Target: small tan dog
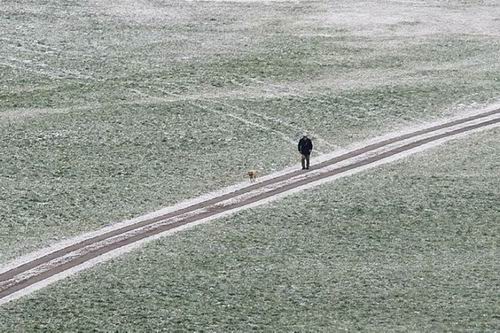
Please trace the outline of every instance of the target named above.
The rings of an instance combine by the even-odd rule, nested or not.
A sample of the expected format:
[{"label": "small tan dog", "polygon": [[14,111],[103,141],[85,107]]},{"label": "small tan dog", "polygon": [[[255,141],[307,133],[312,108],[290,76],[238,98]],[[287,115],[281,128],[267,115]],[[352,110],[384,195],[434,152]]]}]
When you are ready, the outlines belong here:
[{"label": "small tan dog", "polygon": [[249,170],[247,174],[249,178],[252,183],[256,181],[257,175],[257,171],[255,170]]}]

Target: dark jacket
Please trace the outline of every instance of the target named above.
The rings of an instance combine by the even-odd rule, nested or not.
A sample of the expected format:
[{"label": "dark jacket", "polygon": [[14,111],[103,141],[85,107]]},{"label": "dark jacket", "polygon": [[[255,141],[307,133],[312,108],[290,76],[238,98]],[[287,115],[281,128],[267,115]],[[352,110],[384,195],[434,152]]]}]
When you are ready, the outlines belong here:
[{"label": "dark jacket", "polygon": [[312,141],[307,137],[302,137],[299,141],[298,146],[298,150],[301,154],[306,155],[310,155],[313,148],[313,146]]}]

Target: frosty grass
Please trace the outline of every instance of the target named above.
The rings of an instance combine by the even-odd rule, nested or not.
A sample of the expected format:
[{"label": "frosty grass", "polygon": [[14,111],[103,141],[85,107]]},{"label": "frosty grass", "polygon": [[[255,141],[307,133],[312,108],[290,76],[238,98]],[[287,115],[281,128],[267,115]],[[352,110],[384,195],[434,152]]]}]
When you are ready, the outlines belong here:
[{"label": "frosty grass", "polygon": [[232,216],[150,243],[140,250],[103,264],[0,308],[0,331],[154,331],[158,330],[179,331],[328,331],[351,330],[374,331],[492,331],[499,327],[497,310],[500,281],[498,274],[498,251],[500,183],[500,146],[500,128],[467,137],[390,164],[327,184],[261,207],[244,211]]},{"label": "frosty grass", "polygon": [[440,1],[379,3],[374,1],[308,2],[191,2],[99,1],[91,3],[58,1],[50,3],[3,1],[0,16],[0,87],[0,237],[0,263],[67,237],[139,215],[242,180],[248,168],[266,174],[297,162],[294,142],[303,131],[314,137],[317,151],[327,152],[363,139],[469,109],[475,109],[498,99],[500,71],[499,6],[493,2],[444,3]]},{"label": "frosty grass", "polygon": [[[500,88],[500,20],[500,6],[494,1],[441,2],[316,1],[312,2],[100,1],[77,2],[2,1],[0,23],[0,264],[64,238],[145,213],[241,181],[249,168],[268,174],[297,162],[295,141],[302,132],[312,133],[318,151],[327,152],[361,140],[498,101]],[[326,327],[384,330],[489,330],[500,326],[492,311],[499,306],[494,302],[498,251],[491,245],[498,233],[498,163],[498,130],[481,134],[396,165],[358,175],[300,195],[159,241],[140,251],[2,308],[2,331],[35,330],[42,327],[67,330],[128,328],[132,329],[170,327],[220,330],[270,327],[303,330]]]}]

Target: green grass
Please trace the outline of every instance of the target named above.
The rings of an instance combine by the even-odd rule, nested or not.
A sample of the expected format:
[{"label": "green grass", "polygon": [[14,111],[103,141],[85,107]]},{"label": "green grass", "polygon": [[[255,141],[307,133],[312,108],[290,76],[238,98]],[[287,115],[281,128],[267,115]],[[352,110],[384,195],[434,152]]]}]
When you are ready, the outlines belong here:
[{"label": "green grass", "polygon": [[495,332],[500,326],[499,309],[498,242],[500,211],[499,146],[500,130],[494,129],[452,142],[394,163],[371,170],[253,209],[153,242],[142,249],[82,273],[20,300],[7,304],[0,309],[0,330],[5,332],[26,331],[156,331],[326,331],[357,330],[364,331],[414,331]]},{"label": "green grass", "polygon": [[[280,132],[292,141],[305,130],[330,143],[315,141],[319,150],[326,151],[425,120],[429,120],[494,101],[500,90],[499,43],[488,27],[481,33],[472,34],[465,25],[451,33],[432,31],[433,20],[424,16],[437,10],[444,15],[470,14],[472,19],[487,9],[493,14],[499,7],[478,3],[442,4],[431,1],[424,8],[420,20],[404,17],[412,13],[410,5],[393,3],[383,7],[401,13],[400,24],[371,23],[366,29],[322,17],[342,11],[348,15],[358,13],[360,4],[345,2],[337,9],[328,2],[289,3],[283,2],[259,3],[148,1],[152,7],[120,11],[108,4],[90,6],[80,2],[57,1],[52,3],[4,1],[0,13],[0,164],[0,237],[0,263],[63,238],[144,213],[240,181],[248,168],[259,168],[264,175],[296,162],[295,146],[272,132],[249,126],[216,112],[230,113]],[[412,34],[418,29],[429,29],[429,34]],[[376,3],[367,2],[366,7],[380,8]],[[200,105],[216,110],[211,112],[200,109]],[[202,172],[208,168],[217,174]],[[281,120],[268,120],[261,115]]]},{"label": "green grass", "polygon": [[[280,132],[293,141],[304,130],[330,143],[314,140],[318,149],[325,151],[407,126],[474,108],[498,100],[500,77],[497,4],[491,1],[427,2],[421,4],[388,2],[276,2],[264,3],[159,1],[135,2],[121,11],[104,1],[93,6],[73,1],[38,2],[6,0],[0,13],[0,264],[61,239],[150,211],[240,181],[250,167],[268,173],[296,162],[295,147],[276,134],[237,122],[229,113]],[[499,133],[496,129],[381,169],[368,172],[159,241],[126,256],[0,308],[0,331],[151,331],[159,329],[208,331],[249,330],[313,331],[352,330],[377,331],[496,331],[500,328],[498,277]]]},{"label": "green grass", "polygon": [[[134,107],[119,107],[104,114],[101,109],[81,111],[75,118],[75,112],[44,117],[37,121],[38,127],[29,122],[15,123],[4,131],[6,139],[0,145],[3,154],[2,163],[0,214],[2,242],[0,259],[5,259],[37,247],[49,240],[59,239],[68,235],[94,229],[107,223],[131,217],[186,198],[244,180],[245,171],[253,167],[281,169],[291,162],[294,155],[292,148],[278,141],[273,141],[271,135],[242,126],[229,118],[222,121],[206,111],[178,103],[166,106]],[[256,142],[263,142],[257,152],[252,147]],[[221,177],[217,171],[222,169],[227,176]],[[275,157],[275,152],[283,152]]]}]

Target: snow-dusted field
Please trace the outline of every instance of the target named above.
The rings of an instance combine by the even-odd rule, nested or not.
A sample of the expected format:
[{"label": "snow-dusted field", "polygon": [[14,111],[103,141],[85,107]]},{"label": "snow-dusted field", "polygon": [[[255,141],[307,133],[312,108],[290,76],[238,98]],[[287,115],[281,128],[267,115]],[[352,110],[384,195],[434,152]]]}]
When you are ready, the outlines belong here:
[{"label": "snow-dusted field", "polygon": [[128,255],[84,272],[26,298],[0,306],[0,331],[29,331],[33,330],[66,331],[94,330],[155,331],[322,331],[352,330],[371,331],[493,331],[499,327],[496,315],[498,287],[498,250],[499,148],[500,130],[494,129],[439,147],[397,163],[342,179],[333,184],[306,191],[258,209],[251,209],[213,223],[158,240]]},{"label": "snow-dusted field", "polygon": [[48,2],[0,0],[0,221],[0,264],[64,238],[68,238],[242,181],[246,171],[255,168],[265,175],[297,163],[295,142],[303,131],[313,135],[318,153],[328,153],[365,139],[435,119],[485,107],[498,101],[500,94],[500,5],[495,1],[132,1],[56,1]]},{"label": "snow-dusted field", "polygon": [[243,180],[246,169],[257,168],[264,175],[297,162],[294,142],[303,131],[313,134],[318,152],[328,152],[351,143],[417,123],[489,104],[498,99],[500,8],[493,2],[381,2],[368,1],[314,2],[106,1],[37,3],[28,1],[2,1],[0,27],[0,128],[1,142],[0,233],[2,237],[0,263],[57,240],[125,219]]}]

